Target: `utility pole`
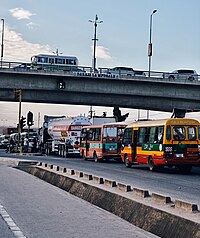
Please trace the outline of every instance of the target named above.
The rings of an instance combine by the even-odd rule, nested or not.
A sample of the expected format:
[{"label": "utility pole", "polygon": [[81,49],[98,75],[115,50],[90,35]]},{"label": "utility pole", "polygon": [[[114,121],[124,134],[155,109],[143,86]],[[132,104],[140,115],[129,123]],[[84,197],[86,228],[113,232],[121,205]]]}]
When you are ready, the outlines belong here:
[{"label": "utility pole", "polygon": [[2,39],[1,46],[1,69],[2,67],[4,53],[4,22],[5,24],[4,19],[1,19],[2,23],[2,34],[1,41]]},{"label": "utility pole", "polygon": [[40,112],[38,112],[38,130],[40,127]]},{"label": "utility pole", "polygon": [[102,21],[98,21],[98,17],[96,13],[95,20],[89,20],[89,22],[94,23],[94,39],[91,39],[94,41],[93,56],[93,72],[97,71],[96,70],[96,42],[98,41],[97,36],[97,26],[98,24],[104,22]]},{"label": "utility pole", "polygon": [[91,104],[88,117],[90,118],[88,119],[92,119],[93,117],[93,113],[95,113],[95,111],[93,111],[92,106]]},{"label": "utility pole", "polygon": [[22,96],[22,89],[16,89],[16,93],[19,97],[19,104],[18,119],[18,148],[20,145],[20,140],[21,130],[20,126],[21,114],[21,110]]},{"label": "utility pole", "polygon": [[154,10],[153,11],[150,16],[150,22],[149,37],[149,41],[148,50],[149,64],[149,71],[148,76],[150,77],[151,68],[151,64],[152,50],[153,46],[152,45],[152,21],[153,13],[154,15],[157,11],[156,9]]}]

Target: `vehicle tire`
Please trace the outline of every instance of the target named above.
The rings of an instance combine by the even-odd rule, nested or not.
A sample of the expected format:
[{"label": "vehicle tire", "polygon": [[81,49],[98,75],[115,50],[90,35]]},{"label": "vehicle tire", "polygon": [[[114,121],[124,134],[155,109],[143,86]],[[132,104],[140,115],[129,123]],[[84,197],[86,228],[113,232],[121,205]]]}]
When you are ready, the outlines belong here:
[{"label": "vehicle tire", "polygon": [[148,163],[149,169],[150,171],[154,172],[158,170],[158,169],[157,165],[156,167],[152,158],[152,157],[149,157]]},{"label": "vehicle tire", "polygon": [[128,158],[128,155],[125,155],[124,161],[125,165],[127,168],[131,168],[131,164]]},{"label": "vehicle tire", "polygon": [[193,75],[192,77],[191,75],[188,79],[189,81],[193,81],[194,79]]},{"label": "vehicle tire", "polygon": [[184,174],[189,174],[191,172],[192,166],[190,165],[180,165],[182,166],[178,166],[179,171]]},{"label": "vehicle tire", "polygon": [[108,158],[106,158],[104,159],[106,163],[109,163],[110,159]]},{"label": "vehicle tire", "polygon": [[176,78],[172,75],[171,74],[168,78],[168,79],[173,80]]},{"label": "vehicle tire", "polygon": [[85,156],[84,154],[82,158],[86,161],[88,160]]}]

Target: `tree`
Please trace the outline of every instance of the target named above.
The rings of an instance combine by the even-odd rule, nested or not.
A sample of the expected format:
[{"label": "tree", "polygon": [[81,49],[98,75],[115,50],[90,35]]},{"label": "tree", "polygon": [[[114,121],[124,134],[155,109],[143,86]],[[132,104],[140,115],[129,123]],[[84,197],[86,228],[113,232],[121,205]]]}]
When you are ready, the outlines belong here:
[{"label": "tree", "polygon": [[115,117],[117,122],[121,122],[126,120],[126,119],[129,115],[129,113],[127,113],[123,115],[121,115],[121,110],[120,112],[119,107],[114,107],[113,112],[113,116]]}]

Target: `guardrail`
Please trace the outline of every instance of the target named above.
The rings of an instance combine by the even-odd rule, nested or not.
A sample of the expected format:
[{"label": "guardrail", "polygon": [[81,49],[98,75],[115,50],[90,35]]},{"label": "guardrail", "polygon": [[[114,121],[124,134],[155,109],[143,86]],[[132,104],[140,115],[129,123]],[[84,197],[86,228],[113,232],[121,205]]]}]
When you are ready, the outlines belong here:
[{"label": "guardrail", "polygon": [[3,61],[1,62],[0,71],[20,72],[29,73],[47,74],[54,75],[54,74],[59,75],[66,75],[80,77],[106,78],[121,79],[141,79],[156,78],[161,80],[165,80],[173,82],[179,81],[182,82],[198,82],[200,79],[200,75],[194,75],[194,77],[184,76],[186,77],[179,77],[178,73],[173,73],[157,71],[151,71],[150,74],[150,78],[149,76],[149,72],[147,71],[137,70],[133,70],[132,74],[123,73],[123,71],[116,73],[112,73],[112,69],[108,68],[100,68],[94,72],[95,71],[91,68],[93,67],[85,66],[78,66],[78,68],[76,67],[73,71],[73,65],[70,71],[55,67],[50,68],[44,67],[40,67],[40,70],[35,67],[33,67],[30,63],[18,62],[11,62]]}]

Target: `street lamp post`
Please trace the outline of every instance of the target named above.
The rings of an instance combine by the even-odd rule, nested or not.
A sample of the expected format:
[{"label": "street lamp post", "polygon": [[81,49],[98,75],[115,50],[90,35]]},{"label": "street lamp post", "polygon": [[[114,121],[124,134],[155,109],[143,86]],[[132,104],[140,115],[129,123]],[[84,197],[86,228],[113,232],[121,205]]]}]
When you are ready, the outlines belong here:
[{"label": "street lamp post", "polygon": [[149,64],[149,72],[148,76],[150,77],[151,65],[152,49],[152,20],[153,14],[157,12],[156,8],[155,11],[154,9],[150,16],[150,37],[149,41],[148,50]]},{"label": "street lamp post", "polygon": [[2,39],[1,46],[1,68],[2,66],[4,51],[4,19],[1,19],[2,23],[2,37],[1,41]]},{"label": "street lamp post", "polygon": [[21,111],[22,97],[22,89],[17,90],[16,88],[17,95],[19,96],[19,104],[18,119],[18,148],[20,145],[21,139],[20,141],[21,133],[20,123],[21,117]]},{"label": "street lamp post", "polygon": [[94,39],[91,39],[94,41],[93,52],[94,52],[93,57],[93,70],[95,73],[96,69],[96,42],[98,41],[97,36],[97,26],[98,24],[104,22],[102,21],[98,21],[98,17],[96,14],[94,22],[93,20],[89,20],[89,22],[94,23]]}]

